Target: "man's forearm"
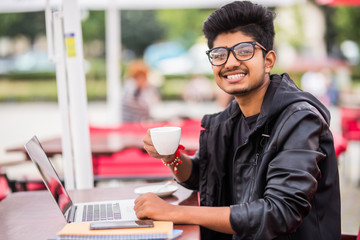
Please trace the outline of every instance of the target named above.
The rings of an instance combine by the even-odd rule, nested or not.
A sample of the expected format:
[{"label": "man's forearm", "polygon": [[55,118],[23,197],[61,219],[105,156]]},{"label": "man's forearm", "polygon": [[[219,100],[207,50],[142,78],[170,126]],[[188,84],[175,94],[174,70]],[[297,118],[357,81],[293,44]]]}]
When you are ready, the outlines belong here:
[{"label": "man's forearm", "polygon": [[184,206],[176,206],[174,215],[174,219],[171,219],[174,223],[179,224],[196,224],[210,229],[216,231],[229,234],[236,234],[232,228],[230,222],[230,207],[206,207]]}]

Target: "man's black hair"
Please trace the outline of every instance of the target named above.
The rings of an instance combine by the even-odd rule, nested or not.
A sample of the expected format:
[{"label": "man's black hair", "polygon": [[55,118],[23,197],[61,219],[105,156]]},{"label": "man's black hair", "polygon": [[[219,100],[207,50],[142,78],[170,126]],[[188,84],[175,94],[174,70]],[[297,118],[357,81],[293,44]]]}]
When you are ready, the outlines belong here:
[{"label": "man's black hair", "polygon": [[246,35],[254,38],[254,40],[260,43],[268,50],[272,50],[275,34],[273,21],[275,17],[275,13],[269,10],[264,6],[252,3],[248,1],[236,1],[223,6],[215,11],[204,21],[203,28],[203,32],[208,41],[208,47],[213,48],[214,41],[219,34],[226,33],[233,33],[239,31]]}]

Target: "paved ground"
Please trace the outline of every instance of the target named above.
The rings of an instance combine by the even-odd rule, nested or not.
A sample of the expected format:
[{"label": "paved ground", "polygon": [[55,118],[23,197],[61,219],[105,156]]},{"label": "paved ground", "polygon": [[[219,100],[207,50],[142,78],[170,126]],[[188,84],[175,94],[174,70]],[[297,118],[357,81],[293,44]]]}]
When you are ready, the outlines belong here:
[{"label": "paved ground", "polygon": [[[41,139],[46,139],[51,137],[60,135],[61,131],[60,120],[60,114],[56,103],[6,103],[0,105],[0,165],[3,164],[23,159],[23,156],[19,154],[10,154],[5,152],[5,148],[22,145],[35,134]],[[342,217],[342,231],[349,233],[357,233],[360,223],[360,189],[353,177],[349,177],[352,172],[359,173],[360,165],[359,161],[360,151],[360,142],[358,143],[351,143],[348,150],[339,161],[339,168],[341,179]],[[154,114],[160,118],[173,117],[180,112],[185,113],[189,116],[194,117],[200,117],[205,113],[213,112],[220,110],[215,104],[182,104],[178,102],[171,102],[163,105],[155,109]],[[102,125],[107,124],[107,109],[105,104],[101,102],[89,103],[88,110],[89,123],[96,125]],[[6,168],[10,176],[15,176],[21,174],[30,174],[34,170],[31,162],[21,166],[9,167]],[[332,116],[332,129],[339,132],[339,112],[337,108],[331,108]],[[107,186],[110,184],[120,184],[116,182],[111,182],[101,186]]]}]

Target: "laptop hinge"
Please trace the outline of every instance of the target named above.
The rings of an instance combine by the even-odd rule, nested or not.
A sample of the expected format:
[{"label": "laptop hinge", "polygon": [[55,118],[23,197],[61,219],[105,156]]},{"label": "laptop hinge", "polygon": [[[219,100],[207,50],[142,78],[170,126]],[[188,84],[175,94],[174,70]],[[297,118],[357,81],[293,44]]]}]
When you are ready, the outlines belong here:
[{"label": "laptop hinge", "polygon": [[70,208],[70,211],[67,217],[67,222],[74,222],[76,213],[77,207],[78,206],[74,205]]}]

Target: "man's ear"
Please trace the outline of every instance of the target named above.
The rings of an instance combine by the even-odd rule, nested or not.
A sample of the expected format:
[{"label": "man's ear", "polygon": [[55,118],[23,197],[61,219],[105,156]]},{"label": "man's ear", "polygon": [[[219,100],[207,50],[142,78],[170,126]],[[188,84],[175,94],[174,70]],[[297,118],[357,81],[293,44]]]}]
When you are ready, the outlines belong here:
[{"label": "man's ear", "polygon": [[276,61],[276,55],[274,51],[272,50],[270,50],[266,55],[264,61],[265,59],[265,73],[268,74],[269,74],[273,67]]}]

